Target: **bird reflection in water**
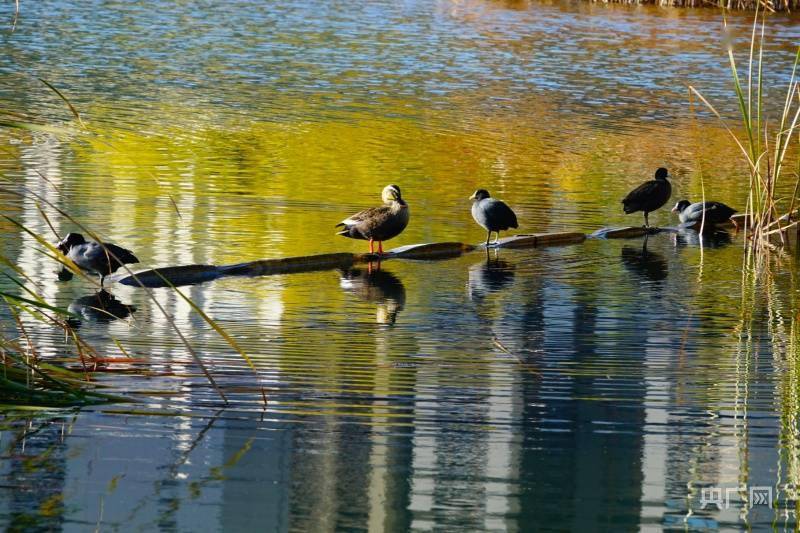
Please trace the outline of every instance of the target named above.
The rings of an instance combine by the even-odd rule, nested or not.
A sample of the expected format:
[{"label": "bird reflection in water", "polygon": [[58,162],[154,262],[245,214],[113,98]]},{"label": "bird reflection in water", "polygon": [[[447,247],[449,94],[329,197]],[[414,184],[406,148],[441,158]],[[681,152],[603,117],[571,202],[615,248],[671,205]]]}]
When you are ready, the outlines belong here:
[{"label": "bird reflection in water", "polygon": [[376,265],[370,264],[367,269],[353,267],[349,269],[341,271],[340,285],[344,290],[353,294],[363,301],[377,304],[376,319],[377,324],[391,325],[396,322],[397,316],[404,307],[406,299],[406,295],[404,286],[400,279],[390,272],[380,269],[380,262]]},{"label": "bird reflection in water", "polygon": [[68,269],[66,267],[62,267],[58,272],[58,280],[63,282],[70,281],[72,280],[74,276],[72,272]]},{"label": "bird reflection in water", "polygon": [[726,246],[732,242],[732,238],[730,233],[724,230],[713,227],[711,231],[706,231],[702,234],[692,229],[684,229],[674,234],[673,242],[676,247],[681,247],[685,246],[692,247],[697,247],[701,246],[711,248],[718,248]]},{"label": "bird reflection in water", "polygon": [[630,246],[624,246],[621,251],[621,258],[623,266],[630,272],[646,280],[653,281],[660,281],[665,279],[668,274],[668,264],[666,258],[657,252],[649,251],[647,247],[648,243],[648,238],[646,234],[641,248]]},{"label": "bird reflection in water", "polygon": [[513,264],[499,258],[498,252],[495,248],[493,255],[487,248],[485,261],[482,261],[471,266],[468,273],[468,295],[471,300],[479,300],[485,297],[490,293],[499,291],[507,287],[514,281],[515,273]]},{"label": "bird reflection in water", "polygon": [[68,309],[69,312],[79,317],[73,324],[74,327],[81,325],[81,320],[93,322],[107,322],[128,317],[137,309],[133,306],[124,304],[118,300],[115,296],[104,290],[102,290],[94,294],[81,297],[76,299],[69,304]]}]

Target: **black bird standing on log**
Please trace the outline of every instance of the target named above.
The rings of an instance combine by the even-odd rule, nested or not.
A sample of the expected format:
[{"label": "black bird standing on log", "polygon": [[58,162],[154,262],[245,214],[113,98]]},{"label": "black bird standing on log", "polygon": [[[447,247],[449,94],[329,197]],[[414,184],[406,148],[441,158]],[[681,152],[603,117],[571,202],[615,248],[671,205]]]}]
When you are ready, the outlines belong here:
[{"label": "black bird standing on log", "polygon": [[490,244],[491,232],[497,233],[495,244],[499,241],[499,231],[507,230],[510,228],[517,228],[518,226],[516,215],[508,205],[501,201],[490,197],[490,194],[484,189],[477,189],[469,199],[473,201],[471,211],[474,220],[488,232],[487,234],[486,247]]},{"label": "black bird standing on log", "polygon": [[668,174],[667,169],[662,167],[657,169],[654,180],[647,181],[630,192],[622,201],[625,213],[628,214],[640,211],[644,211],[645,224],[645,228],[649,228],[648,214],[663,206],[668,200],[671,194],[671,183],[667,180]]}]

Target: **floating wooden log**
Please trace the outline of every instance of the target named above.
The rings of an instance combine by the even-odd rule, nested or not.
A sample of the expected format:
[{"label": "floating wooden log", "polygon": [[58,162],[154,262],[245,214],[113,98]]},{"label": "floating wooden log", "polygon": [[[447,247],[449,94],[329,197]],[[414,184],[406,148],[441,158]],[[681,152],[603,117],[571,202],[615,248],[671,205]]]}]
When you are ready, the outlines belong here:
[{"label": "floating wooden log", "polygon": [[[256,276],[284,274],[348,268],[357,263],[374,262],[379,260],[400,259],[431,260],[455,257],[482,247],[458,242],[443,242],[409,245],[395,248],[382,255],[370,254],[334,253],[255,261],[222,266],[206,265],[191,265],[153,269],[122,277],[117,280],[124,285],[149,287],[153,288],[194,284],[210,281],[225,276]],[[586,239],[586,235],[578,232],[550,233],[517,235],[501,239],[496,246],[500,248],[520,248],[578,243]]]},{"label": "floating wooden log", "polygon": [[401,258],[406,259],[439,259],[455,257],[473,250],[477,247],[459,242],[444,242],[442,243],[431,243],[402,246],[388,251],[381,259]]},{"label": "floating wooden log", "polygon": [[655,227],[646,228],[642,226],[638,226],[636,227],[608,228],[602,228],[589,235],[590,238],[608,239],[641,237],[645,235],[651,235],[659,233],[663,231],[678,231],[678,229],[673,227],[665,227],[661,228]]},{"label": "floating wooden log", "polygon": [[[554,233],[543,233],[528,235],[521,235],[515,236],[521,239],[531,237],[535,237],[535,246],[551,246],[582,243],[586,238],[585,234],[581,232],[556,232]],[[519,241],[511,241],[515,243]]]},{"label": "floating wooden log", "polygon": [[140,272],[120,279],[119,283],[131,286],[139,286],[153,288],[194,284],[210,281],[223,276],[255,276],[306,272],[350,267],[361,257],[350,253],[333,253],[308,256],[256,261],[223,266],[203,265],[191,265],[175,267],[159,268]]},{"label": "floating wooden log", "polygon": [[302,256],[278,259],[262,260],[218,267],[222,275],[239,276],[254,276],[308,272],[341,268],[348,268],[361,259],[361,256],[350,253],[332,253],[307,256]]},{"label": "floating wooden log", "polygon": [[[537,235],[515,235],[513,236],[506,237],[499,239],[497,243],[488,245],[489,248],[526,248],[535,247],[537,244]],[[485,248],[485,244],[481,245]]]},{"label": "floating wooden log", "polygon": [[211,265],[189,265],[183,266],[159,268],[140,272],[126,276],[118,280],[119,283],[131,286],[138,286],[154,288],[173,286],[180,286],[200,283],[216,279],[222,275],[218,267]]},{"label": "floating wooden log", "polygon": [[[498,244],[490,244],[490,247],[503,248],[527,248],[545,246],[550,246],[572,244],[583,242],[586,238],[586,234],[579,232],[558,232],[554,233],[520,234],[499,239]],[[481,244],[480,247],[485,247],[485,244]]]}]

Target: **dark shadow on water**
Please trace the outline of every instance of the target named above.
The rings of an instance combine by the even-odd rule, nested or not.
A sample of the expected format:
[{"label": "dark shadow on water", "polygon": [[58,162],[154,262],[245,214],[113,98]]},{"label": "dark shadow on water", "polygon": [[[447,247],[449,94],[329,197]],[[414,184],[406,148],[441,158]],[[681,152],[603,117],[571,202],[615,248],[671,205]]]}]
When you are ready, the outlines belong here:
[{"label": "dark shadow on water", "polygon": [[82,320],[93,322],[109,322],[130,316],[137,309],[131,305],[124,304],[112,294],[104,290],[102,290],[94,294],[81,297],[76,299],[69,304],[68,311],[79,317],[71,320],[73,327],[79,327]]},{"label": "dark shadow on water", "polygon": [[641,248],[626,245],[622,247],[621,254],[621,260],[623,265],[627,271],[645,280],[652,281],[661,281],[667,278],[668,272],[668,263],[666,259],[662,254],[648,250],[648,239],[645,238]]},{"label": "dark shadow on water", "polygon": [[340,285],[342,289],[357,296],[361,300],[377,304],[376,323],[390,325],[395,323],[398,315],[404,307],[406,300],[406,292],[403,284],[399,278],[390,272],[381,269],[380,262],[371,263],[366,267],[353,267],[345,270],[341,270]]}]

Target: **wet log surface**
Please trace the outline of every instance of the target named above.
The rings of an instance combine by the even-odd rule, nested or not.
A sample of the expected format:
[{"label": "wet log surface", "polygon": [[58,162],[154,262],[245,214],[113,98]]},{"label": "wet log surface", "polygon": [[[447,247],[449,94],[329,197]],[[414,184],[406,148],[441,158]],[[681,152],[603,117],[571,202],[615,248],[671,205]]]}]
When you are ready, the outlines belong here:
[{"label": "wet log surface", "polygon": [[634,227],[608,228],[602,228],[589,235],[589,238],[606,239],[621,239],[641,237],[647,235],[652,235],[667,231],[668,232],[677,232],[680,228],[672,227],[654,227],[646,228],[642,226]]},{"label": "wet log surface", "polygon": [[[192,265],[158,268],[107,279],[126,285],[152,288],[198,284],[229,276],[263,276],[350,268],[355,264],[391,260],[438,260],[452,258],[486,247],[485,243],[474,245],[457,242],[444,242],[407,245],[392,249],[381,255],[373,254],[334,253],[252,261],[230,265]],[[489,244],[488,248],[506,248],[513,249],[557,246],[581,243],[587,238],[634,238],[666,231],[679,231],[679,228],[670,227],[660,228],[624,227],[620,228],[603,228],[589,235],[579,232],[562,232],[514,235]]]}]

